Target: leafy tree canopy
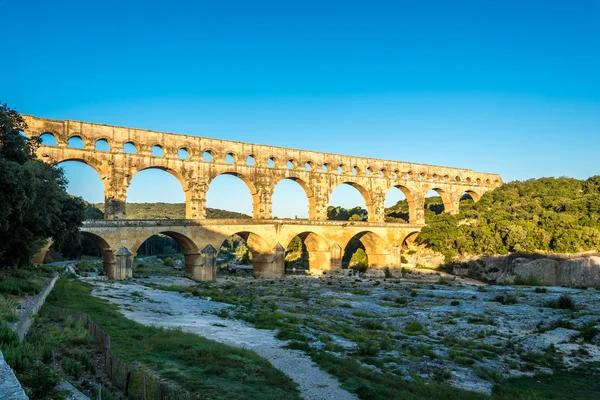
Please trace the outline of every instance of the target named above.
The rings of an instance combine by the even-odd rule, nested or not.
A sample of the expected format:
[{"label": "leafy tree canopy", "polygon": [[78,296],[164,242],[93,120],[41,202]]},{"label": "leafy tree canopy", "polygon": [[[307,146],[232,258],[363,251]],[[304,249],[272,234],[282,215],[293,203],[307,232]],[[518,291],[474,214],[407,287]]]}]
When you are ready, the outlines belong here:
[{"label": "leafy tree canopy", "polygon": [[31,258],[45,243],[47,238],[52,238],[59,244],[78,234],[78,228],[84,218],[84,205],[82,200],[71,196],[65,191],[67,183],[62,171],[36,159],[34,150],[39,144],[39,138],[28,138],[22,133],[27,127],[23,119],[14,109],[10,109],[6,104],[0,103],[0,267],[16,267],[28,264]]},{"label": "leafy tree canopy", "polygon": [[433,217],[417,238],[417,242],[424,244],[451,257],[458,255],[491,254],[504,254],[516,252],[550,252],[559,253],[576,252],[597,249],[600,245],[600,176],[595,176],[583,181],[571,178],[545,178],[511,182],[485,194],[478,203],[461,201],[461,211],[458,215],[440,214]]}]

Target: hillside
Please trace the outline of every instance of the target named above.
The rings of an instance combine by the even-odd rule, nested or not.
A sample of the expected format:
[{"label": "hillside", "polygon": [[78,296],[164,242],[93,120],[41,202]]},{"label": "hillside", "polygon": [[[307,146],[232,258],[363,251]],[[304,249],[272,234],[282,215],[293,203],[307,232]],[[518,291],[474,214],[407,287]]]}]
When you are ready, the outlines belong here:
[{"label": "hillside", "polygon": [[569,178],[545,178],[511,182],[485,194],[478,203],[462,203],[460,215],[440,214],[432,217],[429,222],[429,226],[423,229],[416,241],[448,256],[543,252],[558,253],[567,253],[594,250],[600,246],[600,176],[583,180]]},{"label": "hillside", "polygon": [[[181,219],[185,218],[185,203],[127,203],[127,219]],[[220,218],[232,218],[247,219],[251,216],[241,213],[211,208],[207,208],[207,218],[213,219]],[[104,204],[101,203],[90,204],[104,213]],[[104,218],[101,214],[98,219]]]}]

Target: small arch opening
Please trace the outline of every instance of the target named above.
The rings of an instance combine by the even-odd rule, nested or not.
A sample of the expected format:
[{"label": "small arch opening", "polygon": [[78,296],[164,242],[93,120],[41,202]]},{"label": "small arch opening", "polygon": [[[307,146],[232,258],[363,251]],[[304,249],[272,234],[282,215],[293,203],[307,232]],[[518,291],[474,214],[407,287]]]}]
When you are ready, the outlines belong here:
[{"label": "small arch opening", "polygon": [[365,171],[365,175],[367,176],[371,176],[371,168],[369,167],[367,167]]},{"label": "small arch opening", "polygon": [[131,142],[128,142],[124,144],[123,149],[123,153],[128,154],[137,154],[137,150],[135,145]]},{"label": "small arch opening", "polygon": [[289,169],[294,169],[294,164],[293,160],[288,160],[286,164],[288,170]]},{"label": "small arch opening", "polygon": [[307,171],[311,171],[312,167],[312,163],[309,161],[308,160],[305,164],[305,170]]},{"label": "small arch opening", "polygon": [[67,147],[72,148],[83,149],[84,147],[84,143],[82,139],[78,136],[74,136],[70,138],[69,137]]},{"label": "small arch opening", "polygon": [[246,160],[247,167],[248,166],[255,166],[255,160],[253,155],[249,155]]},{"label": "small arch opening", "polygon": [[267,167],[270,168],[274,168],[275,166],[275,159],[272,157],[270,157],[267,161]]},{"label": "small arch opening", "polygon": [[328,171],[328,164],[323,164],[321,170],[323,171],[321,172],[327,173]]},{"label": "small arch opening", "polygon": [[225,163],[228,164],[233,165],[235,162],[235,158],[233,153],[227,153],[225,159]]},{"label": "small arch opening", "polygon": [[164,152],[161,146],[158,145],[154,145],[151,150],[151,156],[156,157],[164,157]]},{"label": "small arch opening", "polygon": [[343,166],[344,165],[338,165],[337,169],[337,173],[339,174],[343,174],[344,173]]},{"label": "small arch opening", "polygon": [[110,150],[110,146],[107,140],[103,139],[100,139],[96,141],[95,146],[95,150],[98,151],[102,151],[109,152]]},{"label": "small arch opening", "polygon": [[180,148],[177,154],[179,159],[186,160],[190,159],[189,158],[189,153],[187,149],[185,148]]},{"label": "small arch opening", "polygon": [[354,166],[351,171],[352,175],[355,176],[357,175],[357,168],[358,167]]},{"label": "small arch opening", "polygon": [[205,162],[213,162],[213,157],[212,152],[207,150],[203,152],[202,161]]}]

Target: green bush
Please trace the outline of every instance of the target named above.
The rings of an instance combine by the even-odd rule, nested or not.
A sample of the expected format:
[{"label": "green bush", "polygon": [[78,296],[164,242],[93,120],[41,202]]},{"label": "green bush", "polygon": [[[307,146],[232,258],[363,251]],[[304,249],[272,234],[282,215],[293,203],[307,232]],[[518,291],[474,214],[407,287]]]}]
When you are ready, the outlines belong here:
[{"label": "green bush", "polygon": [[459,306],[460,304],[461,303],[457,300],[452,300],[450,303],[451,306]]},{"label": "green bush", "polygon": [[412,321],[407,324],[404,329],[405,332],[411,334],[419,333],[424,332],[424,328],[422,324],[418,321]]},{"label": "green bush", "polygon": [[171,257],[167,257],[163,262],[164,266],[170,267],[174,267],[174,262],[172,258]]},{"label": "green bush", "polygon": [[558,308],[561,309],[575,309],[575,303],[571,296],[570,296],[566,294],[562,294],[559,298],[557,304]]},{"label": "green bush", "polygon": [[61,369],[76,380],[80,378],[84,371],[84,367],[83,367],[82,363],[69,357],[64,357],[61,361]]},{"label": "green bush", "polygon": [[357,353],[359,356],[370,357],[374,357],[378,355],[380,349],[379,344],[373,341],[368,341],[366,342],[362,342],[358,344],[357,349]]}]

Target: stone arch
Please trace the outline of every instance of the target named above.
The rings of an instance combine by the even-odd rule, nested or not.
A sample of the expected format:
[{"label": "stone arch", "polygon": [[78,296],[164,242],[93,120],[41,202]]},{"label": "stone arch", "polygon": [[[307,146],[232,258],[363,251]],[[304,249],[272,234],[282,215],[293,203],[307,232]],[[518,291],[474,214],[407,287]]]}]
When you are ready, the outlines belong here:
[{"label": "stone arch", "polygon": [[256,278],[264,278],[281,277],[284,273],[284,264],[285,250],[279,243],[272,247],[269,244],[263,237],[255,233],[248,231],[238,231],[231,234],[240,236],[246,243],[252,255],[253,276]]},{"label": "stone arch", "polygon": [[472,190],[465,190],[464,192],[468,194],[472,198],[474,202],[478,202],[480,200],[482,195]]},{"label": "stone arch", "polygon": [[[99,137],[94,143],[94,150],[97,151],[106,151],[110,152],[112,150],[112,146],[111,143],[107,137]],[[105,150],[99,149],[99,144],[104,144],[105,142],[108,147],[108,150]]]},{"label": "stone arch", "polygon": [[80,162],[89,166],[95,170],[103,181],[106,187],[107,179],[103,179],[105,174],[102,169],[102,163],[99,161],[93,159],[89,160],[83,158],[75,157],[65,157],[67,158],[56,159],[49,162],[53,165],[58,165],[62,163],[71,161]]},{"label": "stone arch", "polygon": [[[136,143],[132,141],[128,141],[123,144],[123,149],[122,149],[124,154],[137,154],[138,150],[138,145],[136,145]],[[129,149],[126,148],[129,147]],[[133,147],[133,149],[130,148]]]},{"label": "stone arch", "polygon": [[231,165],[236,165],[237,163],[237,157],[235,152],[231,151],[227,151],[225,154],[225,163]]},{"label": "stone arch", "polygon": [[165,157],[165,152],[163,148],[160,144],[154,144],[151,148],[151,156],[156,157]]},{"label": "stone arch", "polygon": [[368,267],[383,267],[389,265],[389,253],[387,244],[382,237],[371,231],[364,231],[358,233],[348,240],[348,241],[344,247],[344,257],[346,257],[346,252],[349,250],[348,245],[353,239],[357,239],[361,242],[365,249],[365,253],[367,254],[368,262]]},{"label": "stone arch", "polygon": [[417,206],[415,196],[408,187],[403,185],[399,184],[398,185],[394,185],[387,191],[386,196],[395,188],[401,191],[404,195],[408,204],[408,223],[417,223]]},{"label": "stone arch", "polygon": [[152,169],[156,169],[164,171],[175,177],[181,185],[184,192],[188,192],[189,188],[188,183],[184,176],[178,171],[174,169],[162,166],[155,165],[151,165],[138,169],[132,169],[130,178],[129,182],[139,173],[146,170]]},{"label": "stone arch", "polygon": [[281,180],[277,181],[273,187],[273,192],[279,183],[285,180],[289,180],[294,182],[298,184],[304,191],[308,202],[308,220],[317,220],[316,207],[316,198],[313,190],[307,182],[300,178],[293,176],[289,177],[285,177]]},{"label": "stone arch", "polygon": [[190,152],[187,147],[180,147],[177,151],[177,158],[183,160],[189,160],[191,156],[190,153]]},{"label": "stone arch", "polygon": [[427,190],[423,195],[423,199],[424,199],[428,192],[432,190],[436,192],[441,198],[444,206],[444,212],[453,212],[454,208],[453,204],[449,195],[442,189],[438,187],[432,187],[434,188],[427,189]]},{"label": "stone arch", "polygon": [[[53,143],[41,143],[43,144],[41,145],[54,147],[58,146],[59,142],[57,137],[58,136],[51,132],[44,132],[37,137],[42,141],[46,141],[47,139],[51,139],[50,141]],[[46,140],[43,138],[46,137]]]},{"label": "stone arch", "polygon": [[213,163],[215,160],[216,155],[214,151],[210,149],[204,149],[202,153],[202,156],[201,161],[206,162]]},{"label": "stone arch", "polygon": [[331,252],[329,251],[329,247],[325,239],[321,236],[313,232],[307,231],[295,235],[289,239],[284,247],[287,251],[289,245],[295,237],[299,237],[306,248],[308,255],[309,270],[311,274],[321,274],[324,272],[331,270]]},{"label": "stone arch", "polygon": [[419,231],[415,231],[409,233],[403,238],[401,247],[403,250],[407,249],[412,246],[417,237],[420,232]]},{"label": "stone arch", "polygon": [[123,279],[129,276],[122,276],[122,271],[115,271],[116,264],[115,251],[107,241],[102,237],[96,234],[82,230],[81,234],[95,242],[101,250],[103,262],[103,269],[106,276],[110,279]]},{"label": "stone arch", "polygon": [[298,162],[296,159],[292,158],[291,158],[286,161],[286,168],[290,170],[294,170],[298,168]]},{"label": "stone arch", "polygon": [[181,247],[183,254],[198,254],[199,250],[194,241],[184,234],[176,231],[164,230],[166,231],[158,231],[150,234],[142,238],[135,242],[134,249],[136,253],[145,241],[156,235],[161,234],[171,238]]},{"label": "stone arch", "polygon": [[258,219],[260,218],[260,197],[257,189],[253,182],[247,176],[237,172],[233,171],[225,171],[217,174],[208,181],[209,190],[211,182],[215,180],[218,176],[223,175],[235,176],[239,179],[245,184],[249,191],[252,199],[253,218]]},{"label": "stone arch", "polygon": [[[86,143],[83,139],[79,134],[74,134],[70,136],[69,136],[67,140],[67,146],[68,148],[79,149],[85,149],[86,145]],[[77,140],[81,141],[81,145],[77,144]]]},{"label": "stone arch", "polygon": [[[186,235],[176,231],[166,230],[150,234],[135,243],[135,252],[137,253],[139,249],[147,240],[156,235],[161,234],[173,239],[179,246],[184,257],[185,275],[191,278],[204,278],[204,277],[196,275],[196,267],[202,266],[201,252],[195,242]],[[213,272],[212,270],[208,275],[211,279],[214,279]]]},{"label": "stone arch", "polygon": [[349,185],[357,189],[363,198],[367,212],[368,217],[368,221],[373,222],[376,217],[375,211],[370,193],[361,185],[355,182],[348,181],[344,181],[332,188],[328,195],[328,202],[334,190],[338,187],[345,184]]}]

